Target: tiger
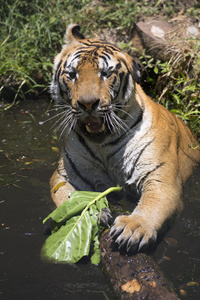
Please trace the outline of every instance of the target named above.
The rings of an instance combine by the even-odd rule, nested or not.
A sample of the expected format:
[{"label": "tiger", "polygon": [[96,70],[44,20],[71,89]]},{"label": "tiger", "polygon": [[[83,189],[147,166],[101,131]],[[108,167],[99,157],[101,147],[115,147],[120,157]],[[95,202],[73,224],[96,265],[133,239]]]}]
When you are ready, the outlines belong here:
[{"label": "tiger", "polygon": [[[139,68],[134,58],[111,43],[97,38],[85,38],[77,24],[72,24],[66,29],[65,42],[60,53],[55,57],[53,74],[50,86],[51,94],[59,110],[59,118],[56,122],[64,135],[64,144],[57,168],[50,180],[51,195],[56,206],[60,206],[73,191],[94,191],[101,192],[110,187],[119,185],[134,203],[136,199],[134,195],[138,194],[138,200],[132,213],[128,214],[122,214],[116,217],[110,229],[110,236],[116,246],[128,252],[137,252],[142,251],[156,242],[158,236],[167,223],[183,211],[183,187],[200,160],[200,153],[199,144],[185,123],[160,104],[156,102],[146,95],[140,84],[141,78]],[[108,210],[104,218],[108,220],[111,216]]]}]

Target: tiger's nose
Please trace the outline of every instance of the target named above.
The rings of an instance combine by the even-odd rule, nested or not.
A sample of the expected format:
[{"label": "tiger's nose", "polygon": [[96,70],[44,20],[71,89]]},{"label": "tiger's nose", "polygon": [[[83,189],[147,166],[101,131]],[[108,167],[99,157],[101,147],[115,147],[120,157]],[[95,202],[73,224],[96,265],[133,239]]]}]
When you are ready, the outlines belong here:
[{"label": "tiger's nose", "polygon": [[94,111],[98,108],[100,100],[98,99],[95,99],[87,101],[83,100],[78,100],[77,102],[80,109],[84,111],[90,112]]}]

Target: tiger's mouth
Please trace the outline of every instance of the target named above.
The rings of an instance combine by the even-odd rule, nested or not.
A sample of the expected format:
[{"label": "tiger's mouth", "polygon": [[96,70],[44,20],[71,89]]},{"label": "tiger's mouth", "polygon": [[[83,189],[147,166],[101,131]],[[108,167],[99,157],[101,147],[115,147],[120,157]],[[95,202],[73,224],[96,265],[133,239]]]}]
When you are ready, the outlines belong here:
[{"label": "tiger's mouth", "polygon": [[86,130],[89,134],[100,134],[104,132],[105,130],[105,125],[101,119],[98,119],[92,116],[89,116],[84,119],[83,124]]}]

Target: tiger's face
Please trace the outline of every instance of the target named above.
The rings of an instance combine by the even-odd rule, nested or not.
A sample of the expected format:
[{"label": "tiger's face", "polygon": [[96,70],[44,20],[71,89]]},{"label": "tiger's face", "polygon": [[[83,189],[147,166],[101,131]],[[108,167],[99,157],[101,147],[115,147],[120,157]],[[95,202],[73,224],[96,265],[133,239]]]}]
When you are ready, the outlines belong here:
[{"label": "tiger's face", "polygon": [[53,80],[51,84],[51,91],[54,98],[59,106],[63,107],[64,111],[61,114],[61,122],[59,126],[68,131],[78,128],[85,134],[93,137],[122,130],[126,130],[126,125],[125,118],[128,113],[125,105],[128,103],[134,92],[134,71],[132,58],[111,44],[95,39],[85,39],[77,30],[80,28],[74,24],[68,31],[66,37],[66,44],[61,52],[55,60]]}]

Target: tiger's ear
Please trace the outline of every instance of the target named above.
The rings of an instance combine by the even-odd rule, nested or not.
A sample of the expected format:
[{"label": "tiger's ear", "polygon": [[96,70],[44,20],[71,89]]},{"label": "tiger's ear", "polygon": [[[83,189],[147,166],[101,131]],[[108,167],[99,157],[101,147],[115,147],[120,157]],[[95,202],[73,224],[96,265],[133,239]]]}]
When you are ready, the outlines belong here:
[{"label": "tiger's ear", "polygon": [[137,63],[135,59],[129,55],[130,54],[125,53],[127,61],[127,66],[130,72],[131,72],[134,79],[137,84],[140,84],[141,82],[141,74],[138,63]]},{"label": "tiger's ear", "polygon": [[65,38],[66,44],[69,44],[75,41],[78,41],[84,39],[86,38],[79,32],[81,28],[79,25],[75,24],[70,24],[67,29],[66,32]]},{"label": "tiger's ear", "polygon": [[120,55],[120,59],[123,61],[127,68],[131,73],[136,83],[140,84],[141,82],[141,75],[138,64],[136,63],[135,59],[132,58],[129,54],[125,53],[121,53]]},{"label": "tiger's ear", "polygon": [[133,72],[135,81],[136,81],[136,83],[140,84],[141,82],[141,74],[138,64],[134,61],[136,60],[132,59]]}]

